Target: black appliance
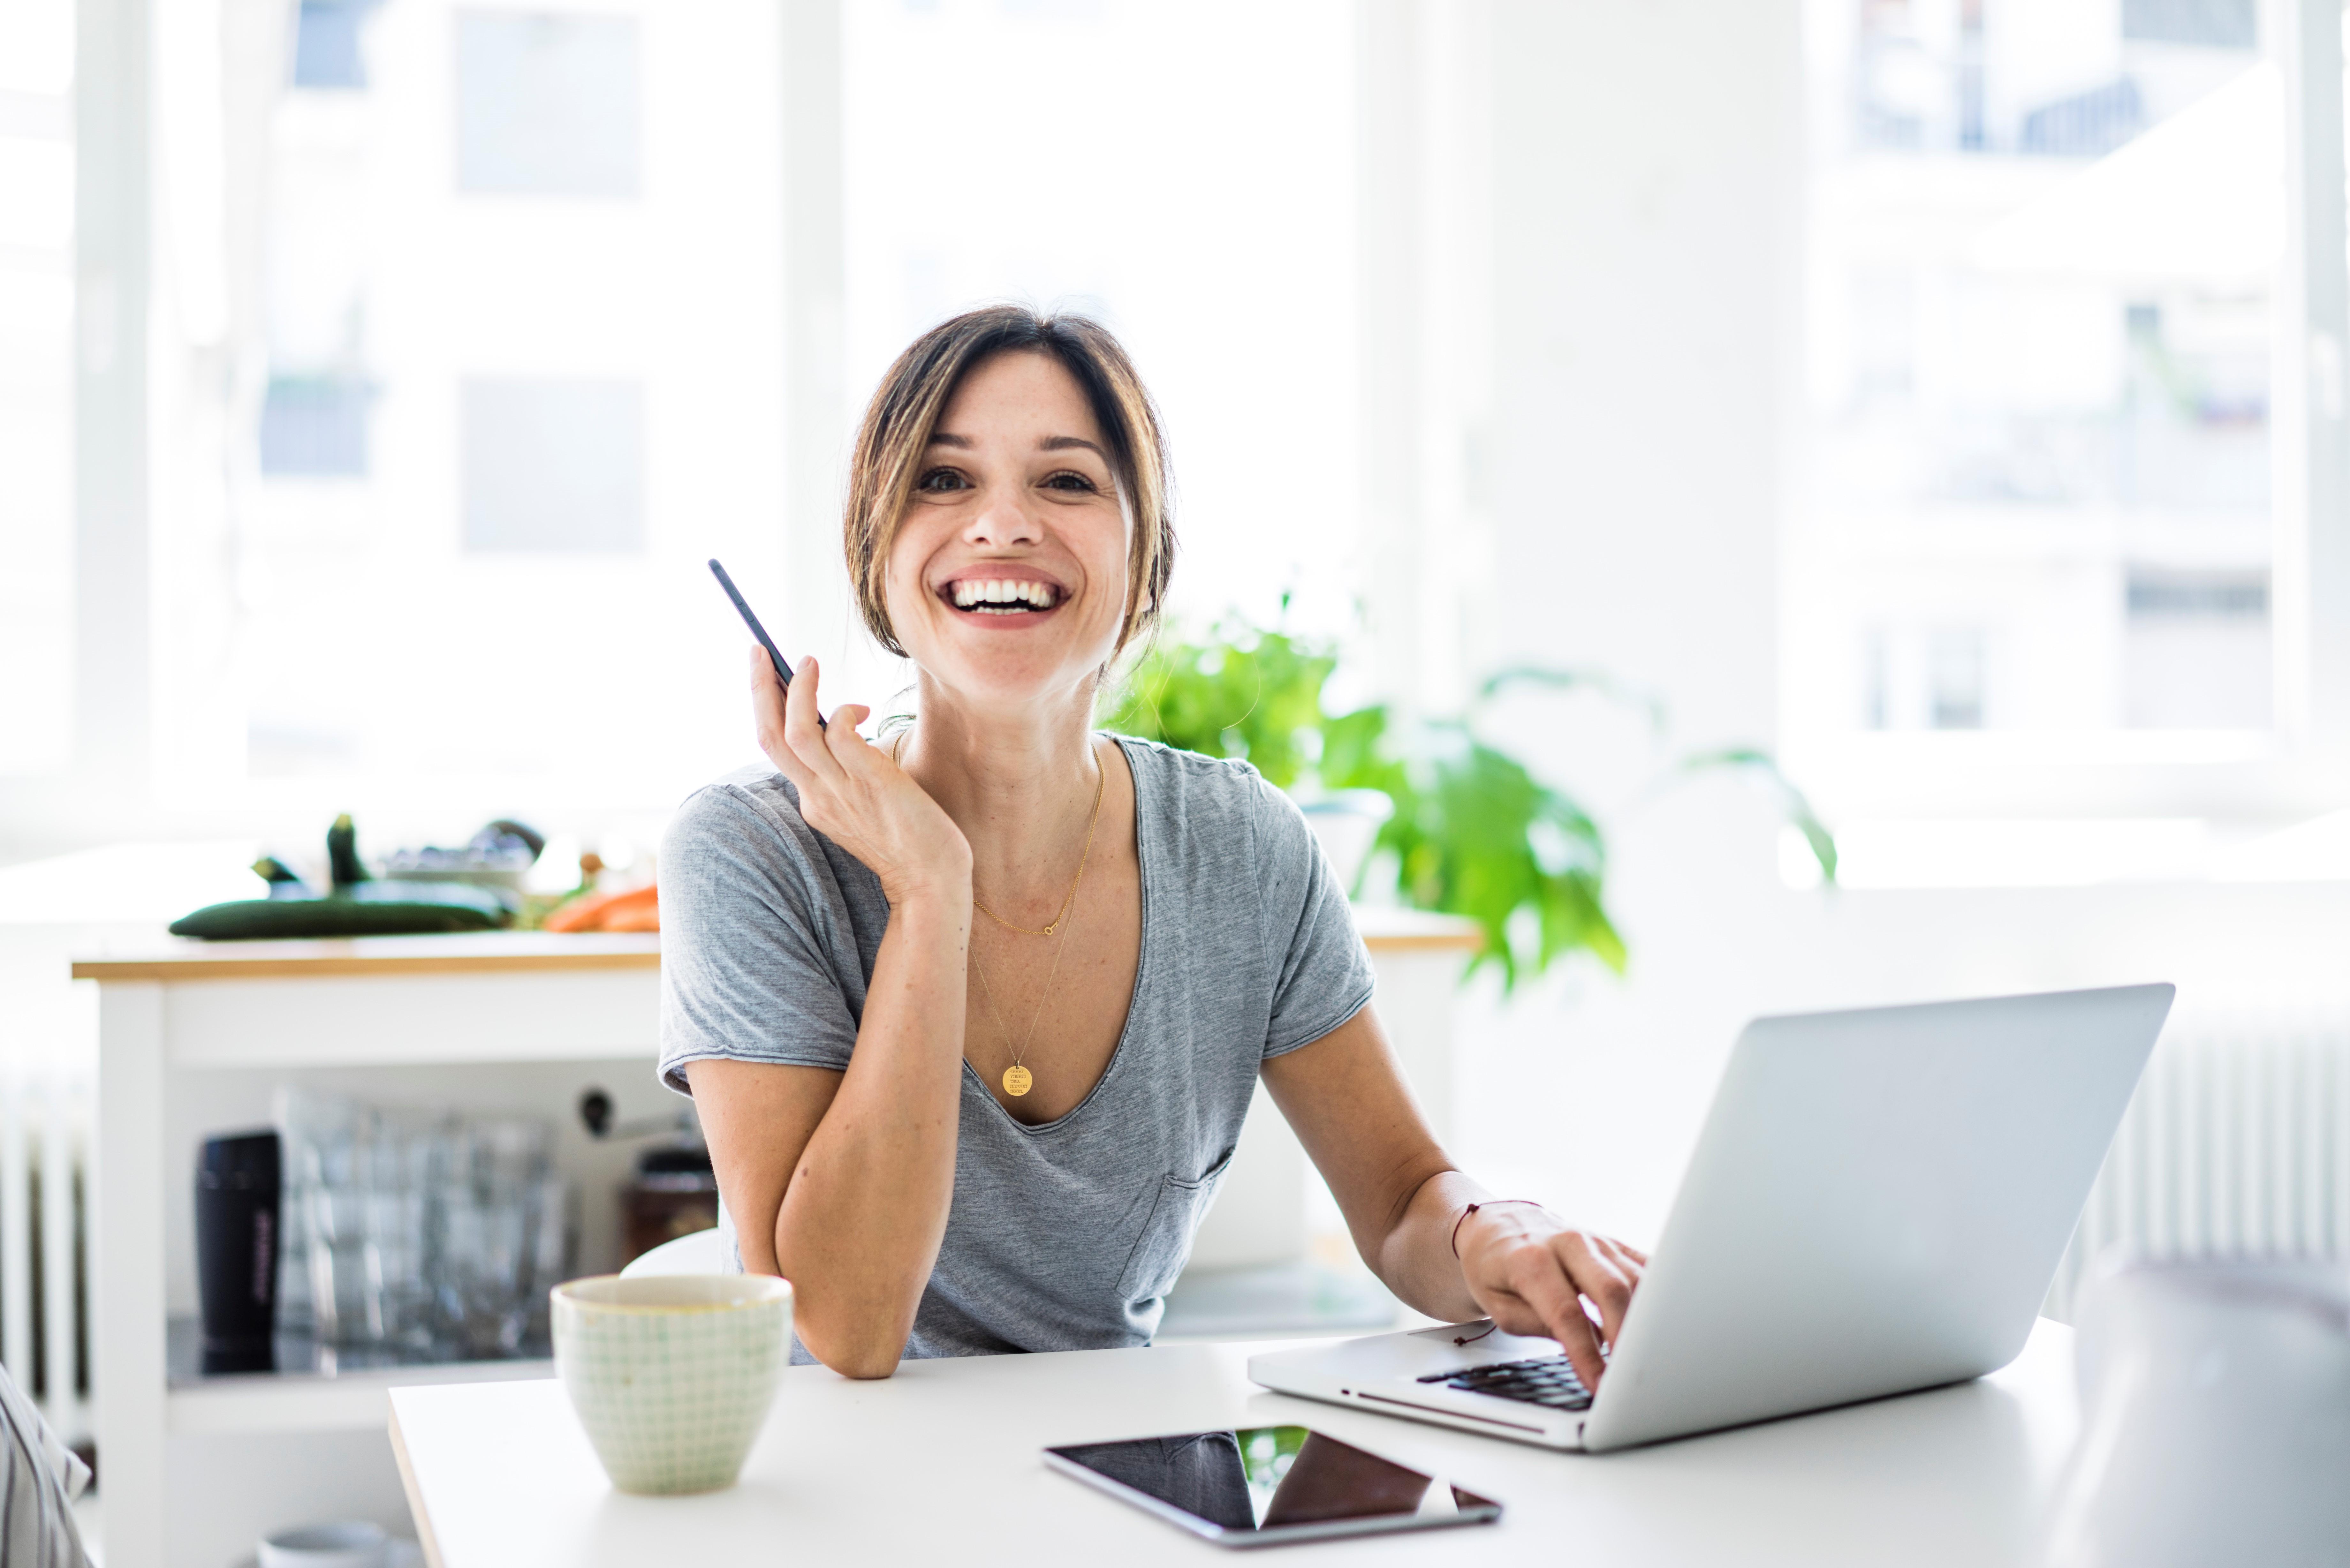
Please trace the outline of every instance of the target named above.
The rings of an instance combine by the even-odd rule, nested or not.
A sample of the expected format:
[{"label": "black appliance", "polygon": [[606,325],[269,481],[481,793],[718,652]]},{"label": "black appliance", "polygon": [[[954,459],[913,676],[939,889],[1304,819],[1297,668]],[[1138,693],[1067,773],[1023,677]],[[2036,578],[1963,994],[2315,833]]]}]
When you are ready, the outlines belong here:
[{"label": "black appliance", "polygon": [[207,1373],[272,1370],[281,1234],[281,1143],[276,1131],[212,1137],[202,1145],[196,1183],[196,1245],[203,1338],[203,1370]]}]

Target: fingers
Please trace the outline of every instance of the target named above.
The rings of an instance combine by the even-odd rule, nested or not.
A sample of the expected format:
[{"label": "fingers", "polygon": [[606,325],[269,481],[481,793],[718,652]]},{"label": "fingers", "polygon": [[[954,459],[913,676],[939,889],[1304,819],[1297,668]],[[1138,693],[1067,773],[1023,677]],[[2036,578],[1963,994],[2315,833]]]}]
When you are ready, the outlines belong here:
[{"label": "fingers", "polygon": [[806,770],[788,744],[785,734],[786,716],[786,691],[764,650],[754,645],[749,649],[751,694],[755,739],[762,752],[799,788],[806,784]]},{"label": "fingers", "polygon": [[1641,1268],[1621,1243],[1568,1230],[1549,1239],[1552,1251],[1572,1288],[1599,1309],[1601,1335],[1611,1347],[1617,1342]]},{"label": "fingers", "polygon": [[826,732],[821,726],[818,702],[820,670],[813,655],[805,657],[797,666],[785,699],[784,741],[812,774],[836,780],[840,774],[840,764],[827,742]]},{"label": "fingers", "polygon": [[1596,1390],[1606,1367],[1598,1337],[1575,1287],[1555,1255],[1543,1249],[1527,1248],[1512,1261],[1509,1282],[1512,1292],[1531,1309],[1542,1326],[1534,1332],[1558,1342],[1586,1388]]},{"label": "fingers", "polygon": [[1596,1390],[1607,1366],[1606,1354],[1619,1342],[1628,1308],[1645,1271],[1647,1255],[1617,1241],[1551,1223],[1539,1229],[1481,1237],[1464,1268],[1464,1282],[1503,1330],[1513,1334],[1548,1337],[1556,1340],[1586,1386]]},{"label": "fingers", "polygon": [[872,751],[870,745],[858,732],[858,728],[871,713],[868,706],[850,702],[836,708],[831,714],[828,725],[823,732],[826,742],[836,757],[847,765],[851,758]]}]

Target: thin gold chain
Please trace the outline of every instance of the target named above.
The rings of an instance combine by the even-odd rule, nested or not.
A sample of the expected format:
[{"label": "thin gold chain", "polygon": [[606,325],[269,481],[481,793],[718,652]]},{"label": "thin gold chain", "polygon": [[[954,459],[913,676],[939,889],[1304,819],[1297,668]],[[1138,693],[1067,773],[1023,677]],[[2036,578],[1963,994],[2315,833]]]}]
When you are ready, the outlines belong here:
[{"label": "thin gold chain", "polygon": [[1018,927],[991,911],[972,895],[973,906],[1000,926],[1015,932],[1034,936],[1053,937],[1057,933],[1069,914],[1090,857],[1090,849],[1095,838],[1104,796],[1107,771],[1097,755],[1097,791],[1079,866],[1055,919],[1040,930]]},{"label": "thin gold chain", "polygon": [[971,950],[972,966],[977,973],[1011,1057],[1011,1066],[1015,1069],[1024,1068],[1024,1054],[1032,1044],[1043,1012],[1051,999],[1053,983],[1063,955],[1069,944],[1060,944],[1055,947],[1055,956],[1026,1034],[1015,1048],[1007,1024],[974,947]]},{"label": "thin gold chain", "polygon": [[[970,949],[970,964],[979,977],[989,1005],[1011,1058],[1011,1070],[1024,1071],[1024,1057],[1052,995],[1052,989],[1062,958],[1070,943],[1058,943],[1026,1035],[1015,1046],[1008,1025],[974,946]],[[1097,794],[1078,870],[1055,919],[1042,931],[1029,931],[1003,921],[973,899],[974,906],[1009,929],[1033,935],[1053,936],[1072,913],[1075,897],[1087,864],[1098,820],[1107,771],[1096,752],[1097,774]],[[899,762],[904,742],[902,735],[891,752],[892,763]],[[1024,1085],[1015,1089],[1007,1081],[1007,1090],[1020,1096],[1027,1092]]]},{"label": "thin gold chain", "polygon": [[[1103,804],[1107,773],[1097,755],[1097,791],[1079,865],[1054,919],[1040,929],[1018,927],[997,915],[972,895],[973,907],[1005,929],[1021,934],[1050,938],[1056,935],[1068,916],[1089,859],[1091,846],[1096,836],[1100,811]],[[901,735],[892,751],[891,760],[895,764],[902,752],[905,737]]]}]

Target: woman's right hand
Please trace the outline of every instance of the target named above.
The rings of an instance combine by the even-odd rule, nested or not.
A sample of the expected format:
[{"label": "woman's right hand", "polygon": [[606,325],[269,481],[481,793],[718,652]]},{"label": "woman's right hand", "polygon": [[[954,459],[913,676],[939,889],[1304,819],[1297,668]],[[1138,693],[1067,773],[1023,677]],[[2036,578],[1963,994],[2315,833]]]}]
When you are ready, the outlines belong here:
[{"label": "woman's right hand", "polygon": [[796,789],[802,818],[875,873],[890,905],[931,891],[960,906],[970,897],[972,852],[959,827],[908,774],[856,732],[871,711],[862,704],[845,704],[832,712],[828,726],[818,725],[818,667],[813,656],[803,659],[786,690],[763,648],[751,649],[752,697],[756,737],[762,751]]}]

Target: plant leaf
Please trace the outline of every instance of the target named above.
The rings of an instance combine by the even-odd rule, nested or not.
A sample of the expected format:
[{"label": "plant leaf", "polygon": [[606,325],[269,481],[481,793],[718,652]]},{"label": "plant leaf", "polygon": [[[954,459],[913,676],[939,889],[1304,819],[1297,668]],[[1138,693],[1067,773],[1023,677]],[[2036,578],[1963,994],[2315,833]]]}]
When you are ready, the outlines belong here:
[{"label": "plant leaf", "polygon": [[1834,836],[1814,812],[1804,793],[1786,776],[1771,753],[1753,746],[1735,746],[1692,753],[1681,758],[1674,771],[1684,775],[1719,769],[1742,772],[1762,781],[1773,794],[1786,820],[1801,833],[1819,866],[1825,884],[1836,885],[1839,854]]},{"label": "plant leaf", "polygon": [[1478,689],[1480,701],[1488,701],[1513,686],[1527,686],[1554,691],[1588,690],[1620,705],[1638,709],[1646,714],[1652,735],[1662,736],[1668,726],[1668,710],[1661,697],[1628,684],[1607,671],[1525,665],[1506,667],[1486,679]]}]

